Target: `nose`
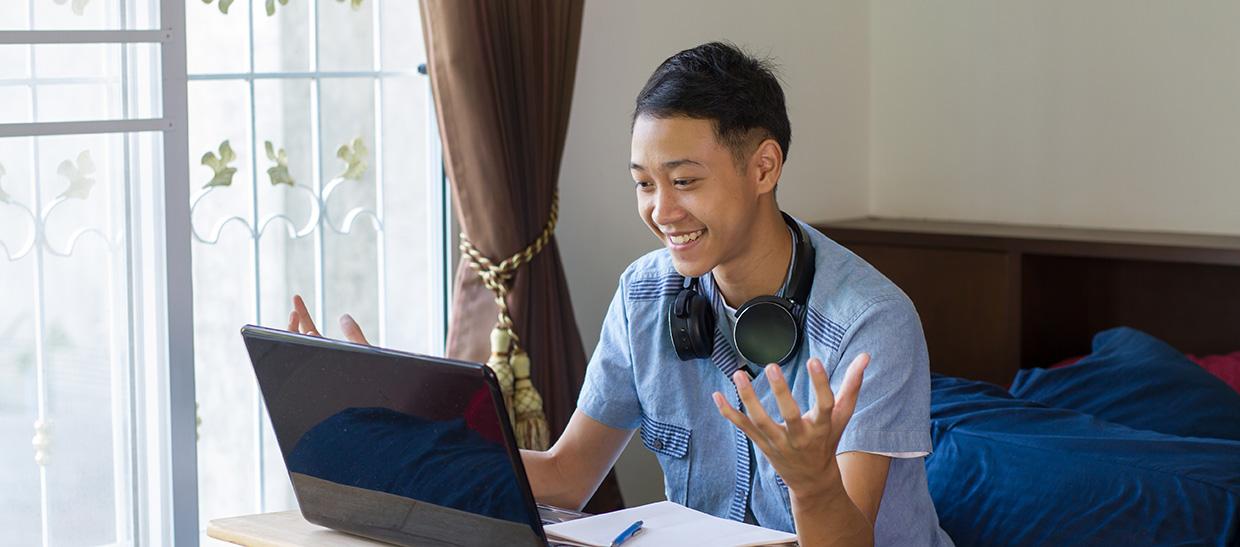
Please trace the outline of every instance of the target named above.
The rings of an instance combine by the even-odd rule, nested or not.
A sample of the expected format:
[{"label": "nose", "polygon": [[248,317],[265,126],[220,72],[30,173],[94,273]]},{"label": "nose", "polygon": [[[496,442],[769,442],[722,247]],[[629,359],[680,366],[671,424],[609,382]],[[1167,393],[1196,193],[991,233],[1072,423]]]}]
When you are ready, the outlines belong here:
[{"label": "nose", "polygon": [[657,187],[652,198],[653,204],[653,210],[651,216],[652,221],[656,224],[662,226],[669,226],[673,225],[684,216],[684,212],[678,201],[678,197],[674,191]]}]

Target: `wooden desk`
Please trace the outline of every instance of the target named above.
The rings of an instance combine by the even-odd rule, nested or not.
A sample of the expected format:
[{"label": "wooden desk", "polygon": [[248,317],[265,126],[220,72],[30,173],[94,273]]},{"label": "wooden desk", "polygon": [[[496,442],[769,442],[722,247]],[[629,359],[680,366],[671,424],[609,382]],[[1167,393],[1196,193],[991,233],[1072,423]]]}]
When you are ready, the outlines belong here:
[{"label": "wooden desk", "polygon": [[210,521],[206,532],[209,537],[234,544],[255,547],[390,547],[392,545],[324,528],[306,521],[298,510],[288,511],[218,519]]},{"label": "wooden desk", "polygon": [[[454,509],[421,502],[382,492],[377,492],[330,482],[293,472],[291,476],[300,501],[312,500],[320,512],[316,520],[345,523],[370,529],[369,535],[382,538],[391,535],[394,541],[410,541],[409,537],[417,537],[419,543],[443,545],[461,543],[472,545],[530,545],[543,543],[528,524],[477,515]],[[319,546],[363,547],[386,546],[390,544],[332,530],[306,521],[299,510],[217,519],[210,522],[207,531],[208,537],[236,544],[254,547]],[[561,510],[554,520],[569,520],[584,514]]]},{"label": "wooden desk", "polygon": [[[209,522],[207,532],[209,537],[226,542],[249,547],[394,547],[389,544],[325,528],[306,521],[298,510],[217,519]],[[566,547],[552,542],[551,547]]]}]

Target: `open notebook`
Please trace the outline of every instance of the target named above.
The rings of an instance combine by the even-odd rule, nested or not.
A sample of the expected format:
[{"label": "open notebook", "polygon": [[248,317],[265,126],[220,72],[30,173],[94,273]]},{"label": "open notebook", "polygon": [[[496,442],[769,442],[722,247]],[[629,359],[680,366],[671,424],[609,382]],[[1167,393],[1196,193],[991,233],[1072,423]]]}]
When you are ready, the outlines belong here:
[{"label": "open notebook", "polygon": [[608,547],[616,536],[634,522],[640,520],[644,522],[642,531],[624,543],[624,547],[638,547],[660,545],[705,545],[743,547],[748,546],[792,544],[797,540],[796,535],[720,518],[700,512],[670,501],[665,501],[546,526],[545,531],[550,542],[587,547]]}]

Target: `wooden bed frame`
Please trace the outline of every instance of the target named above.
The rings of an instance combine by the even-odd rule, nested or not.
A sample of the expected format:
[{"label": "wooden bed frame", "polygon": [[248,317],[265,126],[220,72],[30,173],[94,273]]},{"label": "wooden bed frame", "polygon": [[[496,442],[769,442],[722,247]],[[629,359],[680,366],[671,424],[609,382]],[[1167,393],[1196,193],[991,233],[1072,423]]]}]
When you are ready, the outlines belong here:
[{"label": "wooden bed frame", "polygon": [[818,229],[874,265],[911,297],[923,321],[933,371],[1006,385],[1020,367],[1048,366],[1065,358],[1088,354],[1093,333],[1122,324],[1143,330],[1188,353],[1205,354],[1240,351],[1240,237],[867,218],[814,224]]}]

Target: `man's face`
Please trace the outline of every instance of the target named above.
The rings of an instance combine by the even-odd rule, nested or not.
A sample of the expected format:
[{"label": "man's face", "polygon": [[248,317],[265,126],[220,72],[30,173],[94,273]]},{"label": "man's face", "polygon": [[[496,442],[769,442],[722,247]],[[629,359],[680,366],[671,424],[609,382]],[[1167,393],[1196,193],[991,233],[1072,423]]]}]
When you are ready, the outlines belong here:
[{"label": "man's face", "polygon": [[712,121],[682,117],[660,119],[641,115],[634,124],[631,147],[631,174],[635,182],[638,210],[643,220],[670,251],[675,268],[682,275],[693,277],[700,276],[743,252],[748,241],[747,235],[757,213],[758,198],[757,185],[736,162],[731,149],[719,142]]}]

